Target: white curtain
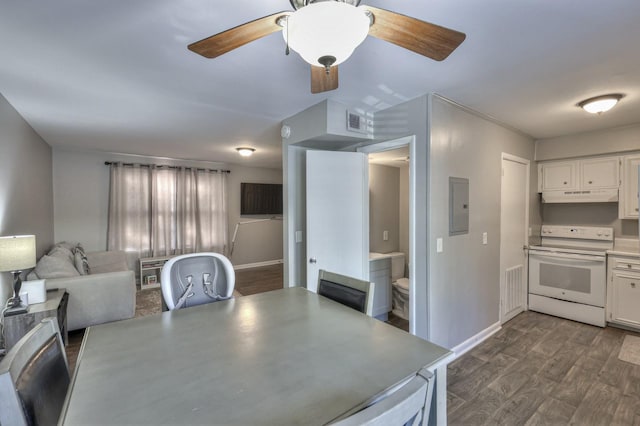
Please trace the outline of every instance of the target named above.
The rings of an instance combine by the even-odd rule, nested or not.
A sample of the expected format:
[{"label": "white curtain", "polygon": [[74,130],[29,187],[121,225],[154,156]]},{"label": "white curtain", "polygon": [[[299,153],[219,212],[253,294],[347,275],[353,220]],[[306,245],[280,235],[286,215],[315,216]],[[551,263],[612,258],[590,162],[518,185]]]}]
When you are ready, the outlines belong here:
[{"label": "white curtain", "polygon": [[138,253],[140,257],[161,256],[208,251],[226,254],[228,234],[227,207],[227,172],[186,168],[173,168],[158,166],[142,167],[111,164],[111,183],[109,211],[108,249],[113,250],[125,250]]}]

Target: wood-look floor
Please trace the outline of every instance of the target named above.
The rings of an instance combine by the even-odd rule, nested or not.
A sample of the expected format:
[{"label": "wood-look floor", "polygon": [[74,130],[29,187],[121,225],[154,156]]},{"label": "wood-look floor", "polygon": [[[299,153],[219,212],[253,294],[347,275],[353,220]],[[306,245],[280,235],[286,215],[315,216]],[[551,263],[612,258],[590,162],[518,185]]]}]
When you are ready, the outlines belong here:
[{"label": "wood-look floor", "polygon": [[619,360],[618,353],[626,334],[640,335],[612,327],[600,328],[529,311],[521,314],[505,324],[499,332],[452,363],[448,370],[448,417],[450,425],[615,425],[640,425],[640,366]]}]

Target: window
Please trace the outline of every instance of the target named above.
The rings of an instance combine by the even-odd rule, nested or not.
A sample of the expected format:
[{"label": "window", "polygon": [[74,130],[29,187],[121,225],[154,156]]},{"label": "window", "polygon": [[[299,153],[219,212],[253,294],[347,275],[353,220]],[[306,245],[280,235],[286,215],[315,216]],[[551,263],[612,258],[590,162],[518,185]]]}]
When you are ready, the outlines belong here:
[{"label": "window", "polygon": [[119,163],[112,163],[110,171],[108,250],[124,250],[138,253],[138,257],[163,256],[205,251],[212,251],[224,254],[227,246],[227,172],[222,171],[162,166],[126,165]]}]

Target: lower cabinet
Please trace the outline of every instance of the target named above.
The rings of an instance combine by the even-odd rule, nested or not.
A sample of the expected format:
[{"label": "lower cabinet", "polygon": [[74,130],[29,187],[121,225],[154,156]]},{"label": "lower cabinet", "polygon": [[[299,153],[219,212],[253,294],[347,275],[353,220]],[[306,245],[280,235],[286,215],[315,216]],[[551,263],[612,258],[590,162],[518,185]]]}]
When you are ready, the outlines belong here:
[{"label": "lower cabinet", "polygon": [[640,329],[640,274],[637,270],[640,265],[640,259],[611,257],[609,263],[610,267],[609,280],[608,321],[614,323]]},{"label": "lower cabinet", "polygon": [[391,258],[387,257],[388,258],[371,259],[369,264],[370,268],[370,272],[369,281],[374,283],[374,293],[373,316],[381,320],[386,321],[388,317],[388,312],[392,310],[391,283]]}]

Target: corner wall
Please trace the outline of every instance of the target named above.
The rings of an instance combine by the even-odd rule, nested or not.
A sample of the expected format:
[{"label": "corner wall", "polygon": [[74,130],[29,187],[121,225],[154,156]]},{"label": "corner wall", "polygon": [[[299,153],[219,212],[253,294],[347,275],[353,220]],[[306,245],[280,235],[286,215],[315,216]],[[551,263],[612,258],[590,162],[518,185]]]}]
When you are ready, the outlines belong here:
[{"label": "corner wall", "polygon": [[[534,164],[534,140],[502,126],[437,96],[431,96],[430,113],[429,236],[430,330],[430,340],[448,348],[454,347],[499,321],[500,284],[500,215],[501,193],[501,154],[505,152],[532,161],[530,189],[530,226],[539,230],[540,218],[536,192],[537,174]],[[448,216],[449,195],[448,180],[450,176],[468,178],[470,183],[470,207],[469,234],[448,236],[449,221]],[[436,254],[436,240],[443,237],[444,252]],[[482,245],[482,232],[488,232],[488,245]]]},{"label": "corner wall", "polygon": [[[40,257],[53,243],[53,202],[52,179],[52,149],[30,126],[9,103],[4,97],[0,94],[0,236],[28,234],[36,234],[37,256]],[[4,302],[12,293],[12,282],[10,273],[0,273],[0,301],[4,306]]]},{"label": "corner wall", "polygon": [[[109,178],[109,168],[104,165],[104,161],[119,161],[219,168],[231,170],[228,182],[228,200],[229,248],[236,223],[269,217],[268,216],[240,217],[240,182],[269,183],[282,183],[282,171],[277,169],[256,168],[209,162],[176,160],[96,152],[85,152],[55,148],[53,152],[53,176],[55,240],[81,242],[88,251],[106,250],[107,241]],[[241,265],[282,260],[282,220],[273,220],[244,225],[240,225],[231,262],[235,265]]]}]

